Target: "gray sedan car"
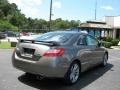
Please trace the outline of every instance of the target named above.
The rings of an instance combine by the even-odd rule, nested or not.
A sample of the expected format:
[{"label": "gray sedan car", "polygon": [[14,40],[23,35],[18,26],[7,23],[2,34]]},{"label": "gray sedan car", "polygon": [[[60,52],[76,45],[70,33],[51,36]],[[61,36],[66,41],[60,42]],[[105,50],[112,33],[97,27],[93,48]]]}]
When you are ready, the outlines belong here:
[{"label": "gray sedan car", "polygon": [[108,51],[103,47],[100,44],[94,37],[88,34],[83,32],[63,31],[55,31],[57,32],[52,32],[46,33],[32,40],[20,40],[15,49],[13,53],[12,60],[13,65],[14,67],[23,71],[30,74],[40,75],[41,76],[51,78],[64,78],[65,82],[69,84],[71,84],[75,83],[79,80],[80,76],[80,73],[85,71],[97,65],[101,65],[100,64],[104,66],[107,64],[108,56]]}]

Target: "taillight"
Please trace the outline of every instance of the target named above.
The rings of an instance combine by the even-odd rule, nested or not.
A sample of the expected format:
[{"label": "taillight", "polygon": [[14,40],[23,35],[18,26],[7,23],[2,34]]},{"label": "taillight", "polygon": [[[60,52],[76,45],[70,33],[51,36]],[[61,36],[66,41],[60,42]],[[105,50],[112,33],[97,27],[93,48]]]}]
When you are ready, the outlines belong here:
[{"label": "taillight", "polygon": [[54,48],[50,49],[46,52],[45,52],[43,56],[51,57],[62,56],[64,53],[64,49],[62,48]]}]

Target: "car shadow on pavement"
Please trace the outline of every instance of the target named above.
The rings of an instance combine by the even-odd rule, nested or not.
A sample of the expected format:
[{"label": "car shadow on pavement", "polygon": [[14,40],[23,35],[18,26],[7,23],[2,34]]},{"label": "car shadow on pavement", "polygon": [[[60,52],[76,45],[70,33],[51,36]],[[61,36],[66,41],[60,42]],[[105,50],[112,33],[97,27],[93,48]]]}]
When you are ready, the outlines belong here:
[{"label": "car shadow on pavement", "polygon": [[29,86],[33,87],[37,89],[44,90],[79,90],[90,84],[101,77],[102,76],[107,72],[109,71],[113,71],[112,69],[113,65],[109,63],[106,67],[101,67],[99,66],[90,70],[86,72],[81,74],[80,80],[75,84],[71,85],[70,86],[66,85],[65,84],[62,80],[63,79],[49,79],[45,78],[41,80],[39,80],[35,78],[30,78],[28,77],[24,74],[18,77],[18,80],[23,83]]}]

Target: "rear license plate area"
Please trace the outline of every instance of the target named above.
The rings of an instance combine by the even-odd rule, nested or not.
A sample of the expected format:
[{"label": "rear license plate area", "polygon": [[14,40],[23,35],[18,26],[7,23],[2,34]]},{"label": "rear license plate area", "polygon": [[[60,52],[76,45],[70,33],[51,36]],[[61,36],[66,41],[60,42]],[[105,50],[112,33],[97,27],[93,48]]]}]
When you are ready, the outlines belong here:
[{"label": "rear license plate area", "polygon": [[32,58],[34,54],[35,50],[36,49],[24,48],[23,47],[23,52],[22,56]]}]

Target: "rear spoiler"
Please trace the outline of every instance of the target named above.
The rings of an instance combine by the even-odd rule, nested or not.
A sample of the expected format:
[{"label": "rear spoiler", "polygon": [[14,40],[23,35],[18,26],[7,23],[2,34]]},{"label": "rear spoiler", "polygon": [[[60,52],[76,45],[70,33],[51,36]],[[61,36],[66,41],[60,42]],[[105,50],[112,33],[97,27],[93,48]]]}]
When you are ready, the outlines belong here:
[{"label": "rear spoiler", "polygon": [[19,42],[22,43],[28,43],[41,44],[51,46],[59,46],[61,44],[59,42],[53,41],[42,41],[30,40],[20,39]]}]

